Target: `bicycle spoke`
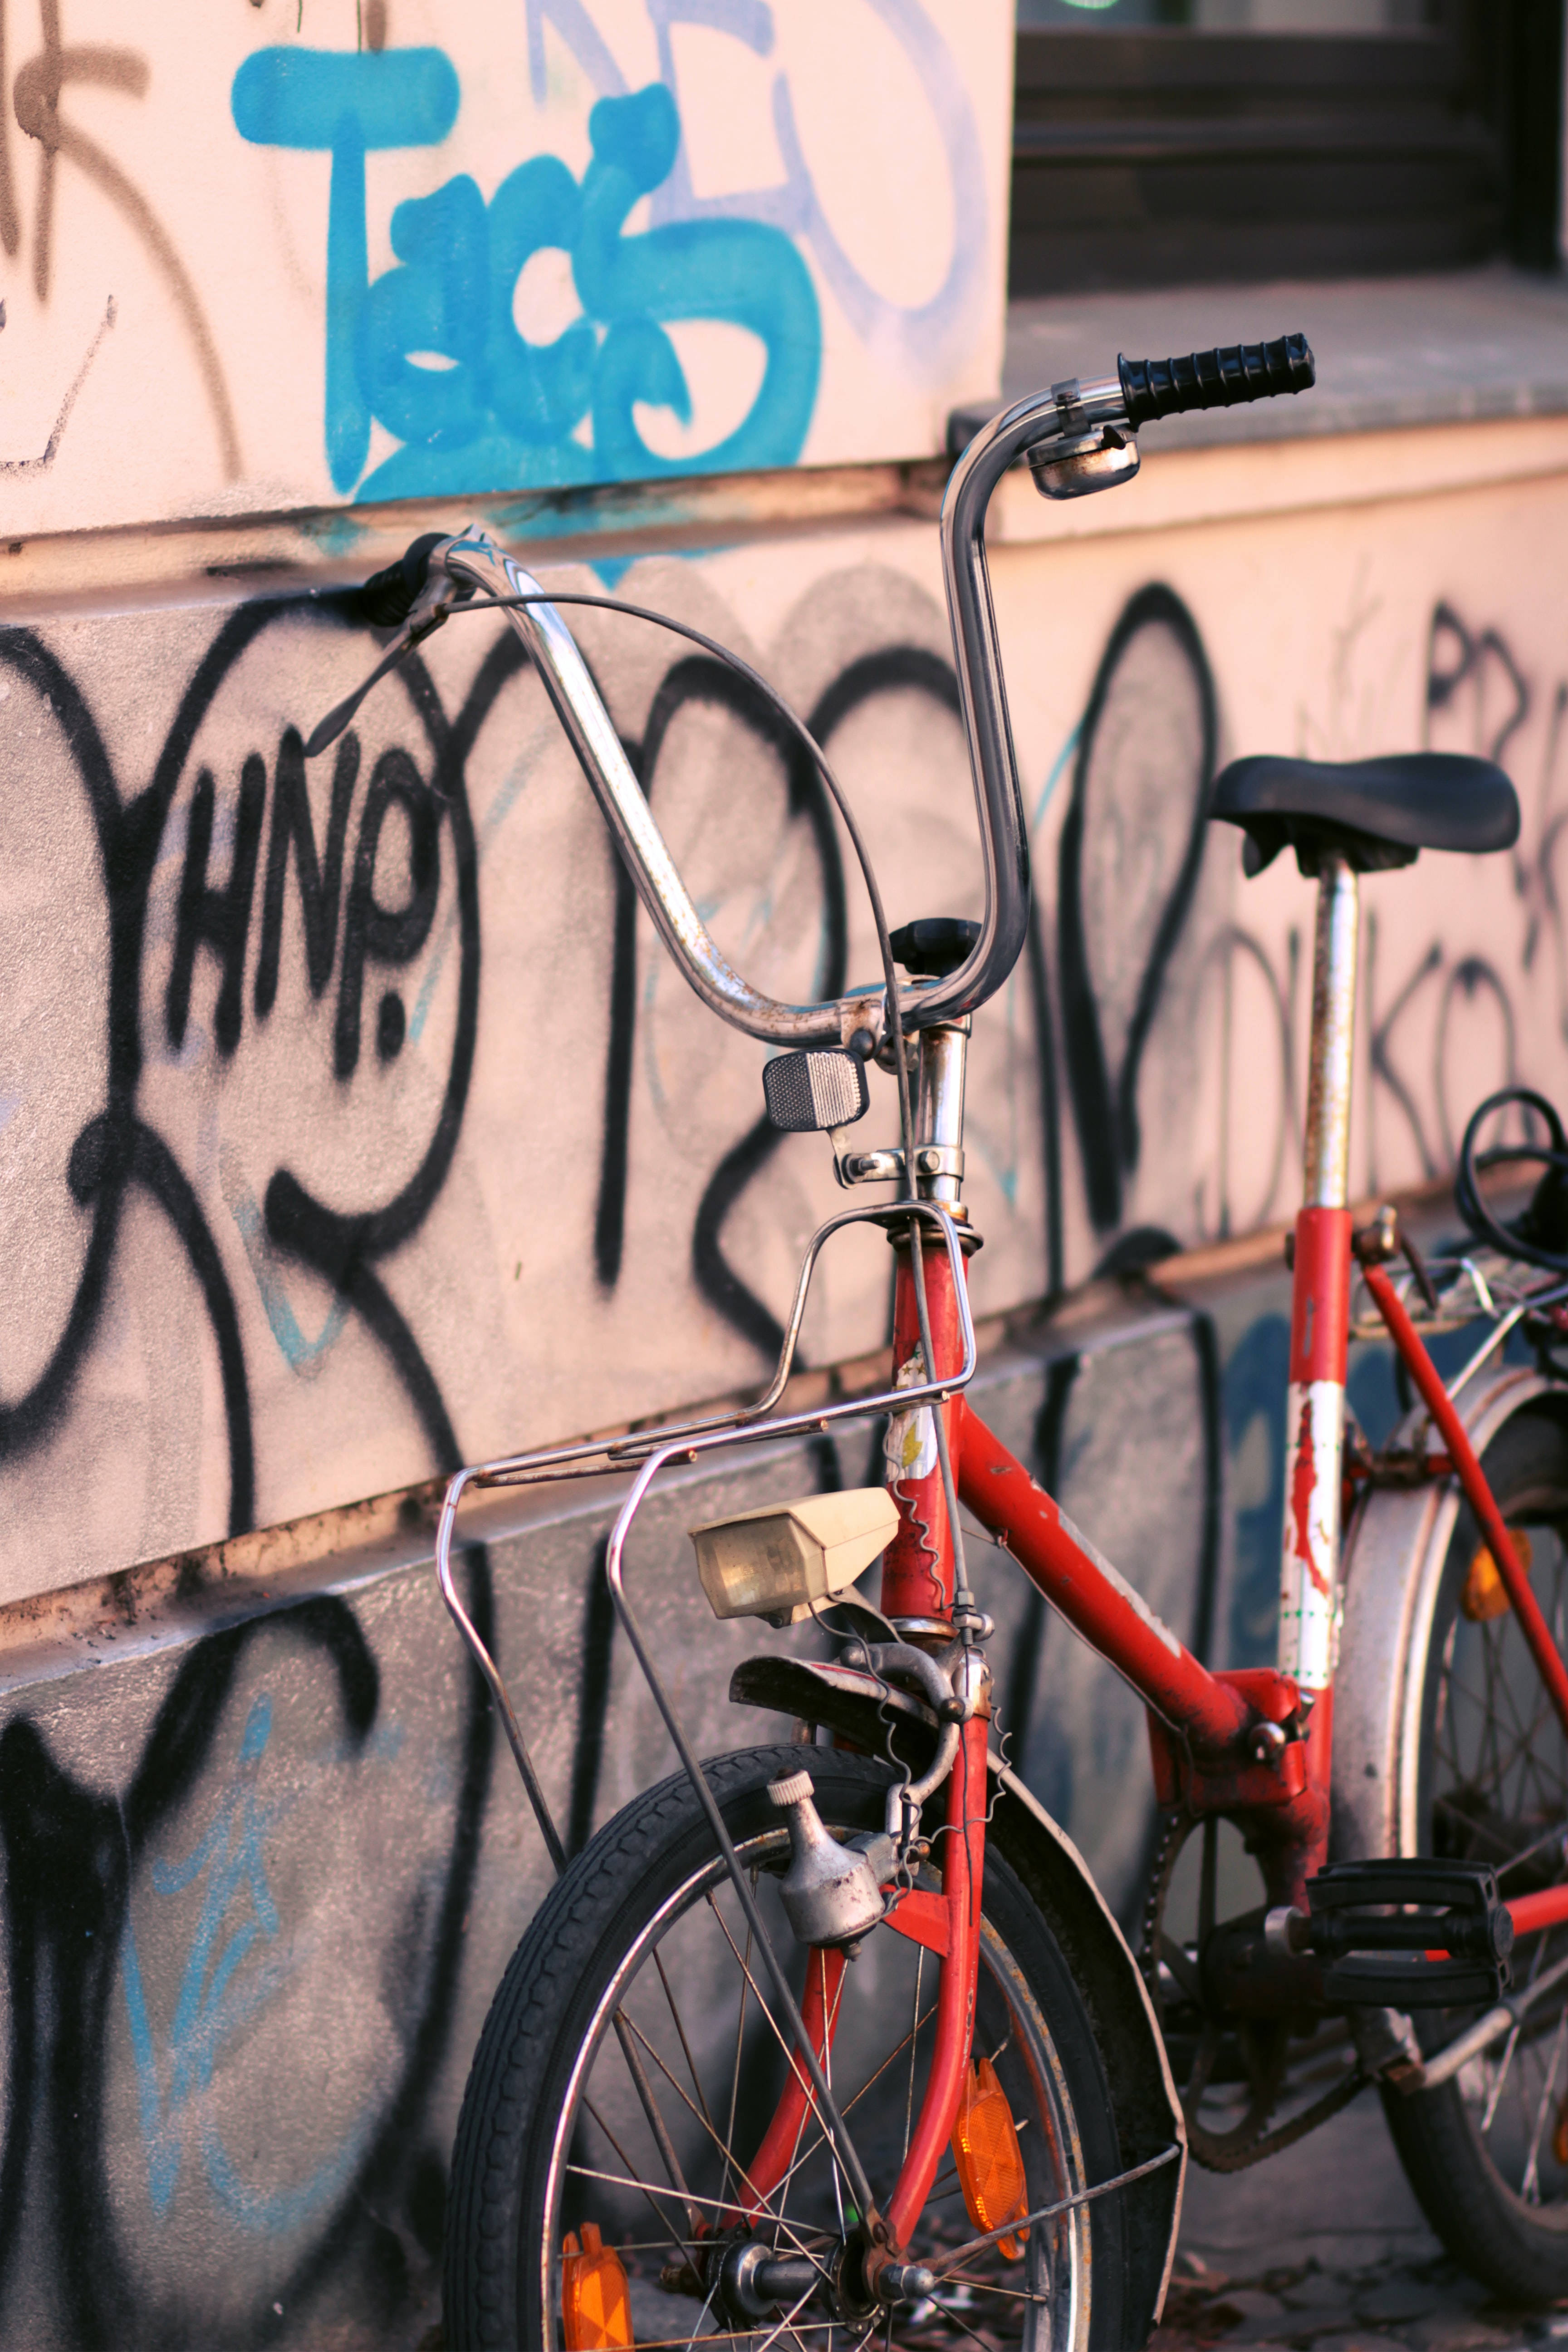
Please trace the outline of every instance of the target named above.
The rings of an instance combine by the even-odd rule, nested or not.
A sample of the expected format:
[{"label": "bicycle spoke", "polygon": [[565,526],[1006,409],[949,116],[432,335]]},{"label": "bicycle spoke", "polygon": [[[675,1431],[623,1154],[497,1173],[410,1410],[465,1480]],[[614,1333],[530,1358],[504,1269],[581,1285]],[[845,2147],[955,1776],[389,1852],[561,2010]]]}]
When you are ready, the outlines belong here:
[{"label": "bicycle spoke", "polygon": [[917,2042],[921,1983],[925,1956],[924,1948],[917,1948],[917,1961],[912,2009],[914,2021],[909,2037],[910,2057],[902,2153],[907,2158],[912,2126],[912,2107],[917,2060]]},{"label": "bicycle spoke", "polygon": [[[843,2113],[847,2117],[895,2063],[908,2042],[912,2042],[919,2032],[935,2013],[937,2002],[933,2001],[919,2020],[913,2032],[896,2046],[857,2093],[847,2102]],[[793,2175],[826,2141],[826,2136],[819,2125],[816,2138],[792,2163],[790,2170]]]},{"label": "bicycle spoke", "polygon": [[[687,2337],[637,2339],[637,2352],[706,2352],[706,2347],[731,2345],[756,2347],[755,2326],[740,2329],[728,2329],[701,2336],[694,2332]],[[782,2321],[775,2335],[787,2327],[791,2335],[798,2337],[805,2336],[826,2336],[830,2343],[833,2331],[841,2325],[831,2317],[803,2324]]]},{"label": "bicycle spoke", "polygon": [[809,2111],[817,2123],[824,2141],[828,2147],[837,2180],[843,2171],[842,2160],[821,2116],[815,2092],[797,2058],[791,2040],[783,2032],[741,1954],[721,1915],[710,1895],[710,1905],[734,1957],[745,1974],[752,1991],[805,2097]]},{"label": "bicycle spoke", "polygon": [[780,2028],[759,1987],[749,1965],[750,1941],[748,1937],[748,1957],[743,1958],[727,1925],[710,1894],[709,1904],[731,1952],[742,1970],[751,1992],[806,2096],[813,2112],[816,2113],[815,2095],[796,2058],[792,2042]]},{"label": "bicycle spoke", "polygon": [[699,2073],[678,2007],[665,1970],[662,1954],[656,1948],[653,1958],[675,2028],[691,2078],[703,2117],[710,2130],[713,2128]]},{"label": "bicycle spoke", "polygon": [[[790,2154],[790,2162],[778,2185],[777,2191],[781,2199],[780,2208],[781,2215],[786,2206],[790,2186],[804,2161],[801,2151],[801,2145],[810,2116],[807,2111],[803,2110]],[[841,1974],[831,2018],[827,2020],[826,2030],[829,2039],[836,2029],[840,2006],[844,1998],[845,1983]],[[836,2202],[840,2195],[835,2179]],[[822,2144],[820,2133],[813,2147]]]},{"label": "bicycle spoke", "polygon": [[984,2279],[963,2273],[952,2272],[944,2275],[952,2284],[967,2285],[978,2292],[983,2292],[1013,2301],[1049,2307],[1052,2298],[1047,2294],[1009,2287],[997,2281]]},{"label": "bicycle spoke", "polygon": [[[1506,1891],[1561,1882],[1568,1857],[1568,1758],[1552,1707],[1510,1610],[1483,1623],[1466,1623],[1457,1612],[1442,1649],[1432,1753],[1437,1779],[1430,1813],[1443,1849],[1490,1864]],[[1489,2162],[1513,2194],[1536,2210],[1549,2200],[1541,2178],[1568,2059],[1568,2009],[1527,2016],[1461,2077],[1461,2092]],[[1568,1558],[1554,1525],[1550,1548],[1536,1520],[1533,1586],[1550,1624],[1563,1615]],[[1522,1980],[1527,1988],[1547,1960],[1551,1930],[1531,1937]]]},{"label": "bicycle spoke", "polygon": [[943,2317],[955,2325],[974,2343],[982,2347],[982,2352],[993,2352],[993,2347],[971,2327],[956,2309],[934,2295],[931,2300]]},{"label": "bicycle spoke", "polygon": [[770,2352],[771,2347],[785,2331],[791,2329],[797,2315],[816,2290],[812,2288],[800,2297],[783,2321],[764,2338],[757,2352]]},{"label": "bicycle spoke", "polygon": [[[737,2021],[726,2143],[731,2148],[734,2141],[746,2007],[752,1979],[749,1966],[752,1950],[752,1932],[748,1923],[746,1945],[746,1959],[743,1965]],[[730,2168],[728,2159],[721,2187],[728,2189],[730,2182]],[[710,1892],[707,1901],[712,1906],[713,1899]]]},{"label": "bicycle spoke", "polygon": [[653,2091],[631,2042],[632,2029],[620,2008],[616,2011],[611,2021],[627,2069],[671,2186],[683,2199],[688,2195],[683,2172]]},{"label": "bicycle spoke", "polygon": [[[816,1954],[824,2015],[822,2063],[828,2093],[833,2093],[832,2060],[833,2051],[833,2021],[827,2015],[826,1990],[826,1951],[820,1948]],[[844,2235],[845,2222],[842,2191],[838,2167],[835,2164],[831,2176],[835,2204],[840,2234]]]},{"label": "bicycle spoke", "polygon": [[1504,1862],[1497,1865],[1496,1874],[1500,1882],[1509,1874],[1552,1846],[1568,1847],[1568,1821],[1563,1821]]},{"label": "bicycle spoke", "polygon": [[[692,2116],[705,2126],[714,2142],[748,2190],[757,2197],[759,2208],[765,2212],[769,2211],[768,2200],[758,2191],[746,2170],[733,2157],[732,2147],[727,2147],[675,2078],[660,2054],[633,2021],[630,2028]],[[783,2211],[768,2216],[784,2223]],[[807,2249],[800,2245],[796,2250],[805,2252]]]},{"label": "bicycle spoke", "polygon": [[717,2279],[714,2285],[710,2288],[686,2345],[686,2352],[693,2352],[700,2328],[711,2307],[714,2294],[717,2291]]},{"label": "bicycle spoke", "polygon": [[[652,2208],[656,2219],[666,2231],[668,2244],[679,2253],[684,2254],[689,2242],[669,2230],[668,2220],[657,2200],[659,2196],[675,2197],[677,2193],[668,2188],[657,2189],[640,2180],[633,2179],[622,2184],[638,2189]],[[636,2171],[632,2162],[591,2101],[584,2093],[583,2105],[603,2136],[609,2143],[629,2174]],[[692,2201],[689,2195],[678,2200],[689,2207]],[[569,2166],[569,2170],[581,2168]]]},{"label": "bicycle spoke", "polygon": [[1483,2138],[1489,2134],[1502,2092],[1521,2036],[1521,2025],[1516,2021],[1508,2035],[1502,2055],[1497,2063],[1492,2084],[1479,2128]]},{"label": "bicycle spoke", "polygon": [[[571,2160],[564,2168],[574,2177],[595,2180],[603,2185],[639,2191],[651,2200],[658,2195],[671,2197],[675,2193],[668,2189],[659,2189],[636,2177],[614,2174]],[[689,2200],[710,2211],[722,2212],[731,2210],[733,2201],[691,2192]],[[819,2231],[808,2232],[823,2242],[829,2242],[829,2232]],[[704,2242],[671,2240],[671,2243]],[[800,2251],[809,2252],[811,2249],[803,2247]]]}]

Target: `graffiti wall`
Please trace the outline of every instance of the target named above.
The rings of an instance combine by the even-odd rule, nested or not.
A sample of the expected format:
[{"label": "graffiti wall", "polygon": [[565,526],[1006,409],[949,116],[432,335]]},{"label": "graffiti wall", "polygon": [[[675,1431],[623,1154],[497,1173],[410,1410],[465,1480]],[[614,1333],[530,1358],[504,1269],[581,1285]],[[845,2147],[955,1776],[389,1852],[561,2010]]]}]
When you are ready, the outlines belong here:
[{"label": "graffiti wall", "polygon": [[[301,740],[374,655],[332,596],[285,594],[9,626],[0,636],[0,790],[10,878],[0,908],[4,992],[4,1593],[13,1598],[415,1482],[464,1458],[605,1426],[758,1380],[775,1348],[803,1238],[836,1199],[826,1145],[776,1137],[762,1119],[761,1049],[706,1015],[656,946],[539,687],[505,627],[481,616],[453,626],[374,694],[332,751],[307,764]],[[1521,593],[1530,551],[1560,527],[1559,494],[1531,488],[1474,500],[1468,538],[1440,500],[1392,509],[1375,537],[1321,515],[1170,538],[999,550],[995,570],[1035,852],[1037,928],[1008,990],[977,1020],[970,1088],[970,1195],[984,1243],[973,1286],[984,1313],[1289,1215],[1297,1177],[1311,896],[1287,862],[1244,884],[1236,836],[1205,822],[1208,782],[1230,752],[1283,745],[1342,753],[1426,740],[1496,750],[1513,768],[1527,810],[1520,850],[1488,861],[1433,857],[1366,886],[1355,1187],[1419,1182],[1450,1161],[1469,1103],[1513,1076],[1563,1093],[1568,1058],[1558,857],[1562,681],[1551,605]],[[973,816],[931,528],[912,523],[633,565],[621,589],[736,644],[807,714],[861,810],[892,919],[979,907]],[[874,973],[865,901],[820,788],[763,703],[705,655],[608,614],[584,614],[582,635],[671,845],[723,948],[762,987],[797,1000]],[[805,1335],[808,1358],[829,1364],[880,1344],[889,1301],[882,1245],[863,1237],[827,1260]],[[866,1138],[891,1137],[891,1087],[878,1078]],[[1308,570],[1314,594],[1277,610],[1270,585]]]},{"label": "graffiti wall", "polygon": [[[702,1012],[658,948],[535,679],[503,623],[469,615],[426,643],[316,761],[303,744],[379,652],[339,584],[403,499],[455,525],[543,491],[548,583],[655,605],[735,646],[806,716],[859,812],[891,919],[979,911],[981,879],[931,516],[912,511],[747,516],[742,485],[711,530],[661,477],[930,455],[952,404],[993,388],[1000,343],[1009,12],[948,0],[268,0],[164,7],[132,29],[99,0],[0,0],[0,408],[11,579],[0,626],[0,2340],[43,2347],[382,2347],[432,2352],[447,2155],[468,2056],[500,1968],[548,1884],[543,1853],[429,1575],[428,1480],[477,1454],[574,1435],[761,1384],[804,1240],[841,1201],[819,1139],[779,1139],[763,1119],[762,1051]],[[1357,1192],[1424,1182],[1449,1165],[1470,1103],[1510,1078],[1568,1096],[1562,569],[1568,468],[1533,457],[1369,494],[1376,457],[1349,452],[1343,490],[1300,449],[1190,453],[1118,495],[1114,522],[1003,518],[992,562],[1034,862],[1034,927],[1011,983],[974,1024],[967,1148],[986,1414],[1185,1639],[1217,1664],[1270,1654],[1282,1487],[1286,1280],[1274,1265],[1224,1283],[1142,1269],[1285,1219],[1299,1177],[1312,897],[1284,861],[1251,883],[1205,806],[1219,765],[1255,750],[1346,757],[1430,741],[1502,759],[1525,809],[1516,852],[1375,877],[1365,887],[1352,1176]],[[692,645],[592,610],[574,623],[659,823],[722,950],[769,993],[802,999],[877,977],[863,889],[822,787],[763,696]],[[602,1493],[489,1525],[466,1568],[572,1849],[672,1759],[606,1603]],[[1129,1694],[978,1544],[1010,1752],[1131,1921],[1151,1853],[1142,1721]],[[872,1431],[682,1483],[652,1503],[632,1563],[660,1657],[700,1748],[773,1734],[725,1699],[731,1661],[758,1637],[708,1620],[682,1529],[728,1508],[876,1475]],[[864,1232],[825,1258],[803,1345],[818,1370],[876,1351],[890,1309],[886,1244]],[[1374,1436],[1395,1410],[1387,1367],[1368,1355],[1350,1391]],[[893,1139],[891,1087],[875,1076],[865,1143]],[[603,483],[626,483],[614,541],[591,539]]]},{"label": "graffiti wall", "polygon": [[7,534],[350,502],[926,455],[941,448],[948,407],[994,392],[999,369],[1011,93],[1011,12],[1003,0],[470,0],[458,9],[417,0],[172,0],[130,27],[110,0],[5,0],[0,50],[14,101],[0,118],[0,457]]}]

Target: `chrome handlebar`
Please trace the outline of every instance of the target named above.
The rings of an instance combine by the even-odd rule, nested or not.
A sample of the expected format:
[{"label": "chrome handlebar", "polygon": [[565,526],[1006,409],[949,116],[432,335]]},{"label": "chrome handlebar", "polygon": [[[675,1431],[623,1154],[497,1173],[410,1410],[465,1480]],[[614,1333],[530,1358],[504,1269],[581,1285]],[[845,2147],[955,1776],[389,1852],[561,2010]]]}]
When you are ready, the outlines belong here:
[{"label": "chrome handlebar", "polygon": [[[1063,385],[1019,404],[992,422],[973,442],[950,481],[941,520],[941,550],[981,837],[985,907],[978,940],[963,965],[943,978],[900,993],[903,1024],[908,1030],[967,1014],[1003,986],[1025,942],[1029,906],[1028,844],[984,551],[985,510],[1003,474],[1028,446],[1125,415],[1121,384],[1112,378],[1096,383]],[[816,1004],[783,1003],[751,987],[719,950],[691,899],[573,635],[553,604],[509,605],[506,614],[526,647],[621,850],[648,916],[698,996],[731,1024],[770,1044],[841,1043],[857,1027],[880,1028],[885,991],[879,984]],[[431,568],[467,588],[499,597],[542,595],[536,581],[482,532],[470,532],[444,541],[431,552]]]},{"label": "chrome handlebar", "polygon": [[[1309,387],[1315,365],[1304,338],[1293,335],[1267,345],[1229,347],[1163,362],[1119,362],[1115,377],[1060,383],[1002,413],[973,438],[950,479],[941,516],[941,552],[980,832],[985,904],[978,936],[963,965],[899,998],[908,1031],[959,1018],[982,1006],[1007,980],[1026,940],[1029,908],[1029,850],[984,548],[985,514],[999,480],[1016,459],[1027,454],[1038,487],[1052,497],[1075,496],[1130,478],[1137,472],[1136,426],[1176,411],[1234,404]],[[337,738],[381,676],[479,589],[500,600],[537,669],[658,932],[700,998],[731,1024],[769,1043],[846,1042],[858,1028],[879,1032],[888,1012],[882,984],[816,1004],[784,1003],[752,988],[719,950],[691,899],[571,632],[536,582],[480,531],[447,538],[424,537],[361,592],[367,616],[379,626],[404,625],[371,676],[321,720],[305,748],[309,758]]]},{"label": "chrome handlebar", "polygon": [[979,937],[963,966],[919,993],[906,1015],[906,1025],[921,1025],[973,1012],[1004,986],[1025,943],[1030,902],[1029,848],[984,546],[984,525],[991,498],[1005,472],[1026,451],[1047,440],[1079,436],[1125,419],[1125,404],[1119,376],[1081,384],[1075,380],[1019,402],[992,421],[970,444],[949,481],[940,518],[941,552],[953,641],[962,717],[969,750],[980,829],[986,900]]},{"label": "chrome handlebar", "polygon": [[[956,1019],[982,1006],[1005,982],[1025,942],[1029,909],[1029,850],[984,548],[985,515],[998,482],[1016,459],[1027,454],[1037,486],[1049,497],[1073,497],[1131,478],[1138,469],[1137,426],[1179,411],[1226,406],[1308,389],[1316,367],[1305,337],[1293,334],[1268,344],[1231,346],[1159,362],[1119,359],[1116,376],[1061,382],[1003,412],[973,439],[949,481],[941,516],[941,553],[981,839],[985,905],[978,937],[962,966],[899,996],[907,1031]],[[622,851],[645,908],[697,994],[730,1024],[769,1043],[846,1043],[858,1028],[879,1033],[886,1017],[885,986],[874,985],[816,1005],[783,1003],[752,988],[720,951],[690,898],[572,634],[536,582],[480,531],[447,538],[424,537],[361,592],[366,615],[377,625],[403,627],[370,677],[321,721],[304,750],[310,758],[337,738],[379,678],[475,591],[482,589],[505,603]]]},{"label": "chrome handlebar", "polygon": [[[580,651],[559,611],[548,602],[510,606],[506,614],[526,647],[626,860],[642,902],[671,954],[701,1000],[731,1024],[769,1043],[824,1039],[842,1044],[838,1004],[796,1005],[781,1003],[752,988],[718,949],[690,897]],[[433,558],[453,579],[500,597],[543,594],[536,580],[481,532],[447,541]],[[863,1003],[858,1018],[868,1019]]]}]

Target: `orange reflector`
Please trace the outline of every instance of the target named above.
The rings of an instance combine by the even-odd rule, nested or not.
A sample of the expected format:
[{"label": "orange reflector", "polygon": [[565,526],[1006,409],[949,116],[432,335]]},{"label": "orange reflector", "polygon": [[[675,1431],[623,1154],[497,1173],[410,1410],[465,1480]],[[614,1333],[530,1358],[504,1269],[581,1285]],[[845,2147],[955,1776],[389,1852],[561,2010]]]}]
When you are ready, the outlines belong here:
[{"label": "orange reflector", "polygon": [[[952,2148],[969,2220],[979,2233],[988,2233],[1022,2216],[1027,2210],[1025,2169],[1010,2107],[989,2059],[980,2057],[961,2099],[952,2137]],[[1009,2262],[1021,2259],[1026,2231],[998,2241],[999,2250]]]},{"label": "orange reflector", "polygon": [[580,2242],[576,2232],[567,2231],[563,2245],[563,2330],[566,2352],[622,2352],[634,2345],[626,2273],[616,2252],[603,2245],[600,2229],[592,2221],[583,2223]]},{"label": "orange reflector", "polygon": [[[1472,1622],[1489,1622],[1507,1612],[1510,1605],[1507,1591],[1490,1550],[1484,1545],[1477,1549],[1468,1572],[1459,1604],[1463,1615]],[[1528,1533],[1521,1529],[1510,1530],[1519,1563],[1528,1576],[1532,1563],[1532,1546]]]}]

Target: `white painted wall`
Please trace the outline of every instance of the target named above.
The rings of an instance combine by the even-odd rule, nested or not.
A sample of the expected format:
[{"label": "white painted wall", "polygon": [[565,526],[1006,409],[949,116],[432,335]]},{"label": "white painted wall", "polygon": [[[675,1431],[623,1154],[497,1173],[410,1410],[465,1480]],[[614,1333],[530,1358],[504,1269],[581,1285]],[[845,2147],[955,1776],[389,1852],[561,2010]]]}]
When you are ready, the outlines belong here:
[{"label": "white painted wall", "polygon": [[1000,362],[1012,67],[1008,0],[804,0],[695,12],[629,0],[257,0],[249,6],[170,0],[130,23],[113,0],[66,0],[62,95],[49,111],[50,52],[20,6],[7,9],[6,68],[16,80],[16,120],[0,124],[0,238],[7,261],[0,352],[0,445],[5,530],[17,534],[402,496],[935,452],[951,405],[994,392]]}]

